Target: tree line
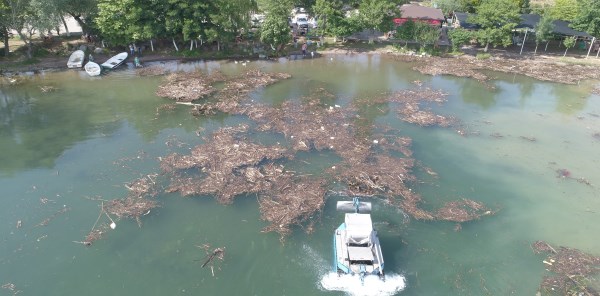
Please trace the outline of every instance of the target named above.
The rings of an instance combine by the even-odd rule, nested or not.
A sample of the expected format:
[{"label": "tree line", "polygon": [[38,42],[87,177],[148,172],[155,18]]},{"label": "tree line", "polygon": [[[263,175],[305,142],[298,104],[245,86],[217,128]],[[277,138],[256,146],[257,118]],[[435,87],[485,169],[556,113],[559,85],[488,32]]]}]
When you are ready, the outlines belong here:
[{"label": "tree line", "polygon": [[[487,50],[490,45],[506,47],[512,43],[512,32],[521,21],[520,14],[525,13],[539,14],[541,18],[534,29],[535,34],[536,50],[540,43],[547,42],[554,37],[553,33],[553,20],[560,20],[569,21],[573,29],[585,32],[593,36],[600,36],[600,1],[594,0],[556,0],[555,5],[534,5],[530,6],[528,0],[481,0],[476,6],[465,5],[466,2],[473,4],[472,0],[440,0],[444,4],[443,9],[457,9],[454,11],[466,11],[474,13],[466,21],[480,26],[476,32],[463,29],[454,29],[449,34],[454,50],[466,43],[475,40]],[[575,45],[576,37],[570,36],[564,39],[563,43],[567,49]]]},{"label": "tree line", "polygon": [[[307,8],[311,14],[317,18],[318,26],[316,34],[343,38],[353,33],[365,30],[387,32],[394,29],[393,18],[400,16],[398,7],[408,0],[0,0],[0,36],[5,45],[5,56],[9,53],[9,36],[11,31],[16,31],[27,46],[27,56],[31,57],[34,36],[43,35],[65,23],[65,16],[70,16],[78,22],[84,33],[96,36],[112,45],[120,46],[135,42],[144,42],[159,39],[172,41],[175,48],[179,50],[177,42],[188,42],[191,48],[199,42],[223,44],[234,42],[238,36],[249,31],[252,26],[251,13],[264,12],[265,18],[257,33],[260,41],[278,51],[291,40],[289,21],[291,9],[296,6]],[[511,32],[519,21],[518,14],[524,12],[535,12],[543,14],[546,19],[562,19],[572,21],[575,28],[599,37],[600,23],[596,20],[600,13],[600,3],[596,0],[557,0],[553,6],[529,6],[529,0],[433,0],[431,4],[442,9],[446,15],[454,11],[476,12],[477,16],[472,20],[482,28],[475,36],[454,29],[454,40],[460,43],[462,39],[474,38],[485,47],[509,44]],[[401,28],[398,32],[401,36],[426,44],[429,39],[422,36],[432,34],[426,27],[412,24],[416,29]]]}]

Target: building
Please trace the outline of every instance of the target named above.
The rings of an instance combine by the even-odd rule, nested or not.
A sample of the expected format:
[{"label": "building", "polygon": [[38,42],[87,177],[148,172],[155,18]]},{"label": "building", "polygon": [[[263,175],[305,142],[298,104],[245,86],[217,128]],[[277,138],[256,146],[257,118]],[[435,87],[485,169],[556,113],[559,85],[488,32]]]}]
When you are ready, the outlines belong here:
[{"label": "building", "polygon": [[425,22],[435,26],[440,26],[446,20],[441,9],[434,8],[422,6],[415,4],[405,4],[400,7],[401,13],[401,17],[394,19],[394,24],[397,26],[404,24],[406,21],[411,20],[415,22]]}]

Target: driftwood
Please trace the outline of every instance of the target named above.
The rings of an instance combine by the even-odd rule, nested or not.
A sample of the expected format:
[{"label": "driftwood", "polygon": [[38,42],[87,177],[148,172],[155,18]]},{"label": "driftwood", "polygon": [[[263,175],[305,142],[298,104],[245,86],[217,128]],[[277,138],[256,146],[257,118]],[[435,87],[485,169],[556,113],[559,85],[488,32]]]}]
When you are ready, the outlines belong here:
[{"label": "driftwood", "polygon": [[562,247],[556,248],[545,242],[541,241],[537,241],[531,246],[536,254],[545,253],[549,256],[541,262],[543,262],[547,270],[553,273],[553,275],[545,276],[540,285],[540,289],[543,293],[549,294],[592,296],[599,295],[592,284],[593,280],[589,276],[600,274],[600,257],[584,253],[579,250],[566,247]]}]

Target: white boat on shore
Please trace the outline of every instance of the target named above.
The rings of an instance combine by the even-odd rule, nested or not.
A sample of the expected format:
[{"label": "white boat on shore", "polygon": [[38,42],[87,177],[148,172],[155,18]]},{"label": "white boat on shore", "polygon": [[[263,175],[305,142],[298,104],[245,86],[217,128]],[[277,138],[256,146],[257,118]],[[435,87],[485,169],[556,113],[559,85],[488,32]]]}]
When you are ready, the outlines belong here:
[{"label": "white boat on shore", "polygon": [[84,68],[87,73],[91,76],[99,76],[101,73],[101,66],[96,63],[92,62],[88,62],[85,66]]},{"label": "white boat on shore", "polygon": [[122,52],[112,57],[105,62],[100,65],[104,68],[113,69],[119,66],[124,63],[128,56],[128,52]]},{"label": "white boat on shore", "polygon": [[334,260],[334,270],[340,274],[344,274],[359,275],[362,281],[366,275],[377,275],[384,279],[384,262],[380,242],[377,233],[373,228],[370,214],[368,214],[371,210],[371,203],[367,202],[359,202],[359,198],[354,198],[353,202],[347,201],[339,201],[337,204],[337,210],[353,213],[345,213],[345,221],[335,230],[333,242]]},{"label": "white boat on shore", "polygon": [[68,68],[82,68],[85,57],[85,53],[81,50],[76,50],[71,54],[67,63]]}]

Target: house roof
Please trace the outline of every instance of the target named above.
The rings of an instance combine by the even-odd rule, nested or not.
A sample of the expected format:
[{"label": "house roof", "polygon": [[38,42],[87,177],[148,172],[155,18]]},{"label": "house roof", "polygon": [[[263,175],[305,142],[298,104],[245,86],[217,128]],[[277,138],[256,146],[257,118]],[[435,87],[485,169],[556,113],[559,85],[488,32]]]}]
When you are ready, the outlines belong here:
[{"label": "house roof", "polygon": [[470,24],[467,20],[470,15],[471,14],[460,12],[455,12],[454,14],[455,18],[459,21],[460,25],[460,27],[467,29],[471,29],[476,30],[474,29],[478,29],[481,27],[477,24],[471,23]]},{"label": "house roof", "polygon": [[442,21],[445,20],[443,12],[439,9],[428,7],[412,4],[405,4],[400,7],[401,13],[401,18],[421,19],[432,20],[438,20]]},{"label": "house roof", "polygon": [[[592,36],[585,32],[575,30],[569,27],[570,23],[565,21],[559,20],[553,20],[553,29],[552,33],[559,35],[570,36],[575,36],[586,37],[591,38]],[[541,18],[540,15],[534,14],[521,14],[521,22],[515,28],[524,28],[536,30],[535,29]],[[456,18],[459,22],[461,27],[468,29],[478,29],[479,25],[467,22],[468,17],[475,14],[462,13],[460,12],[455,12],[454,14]]]}]

